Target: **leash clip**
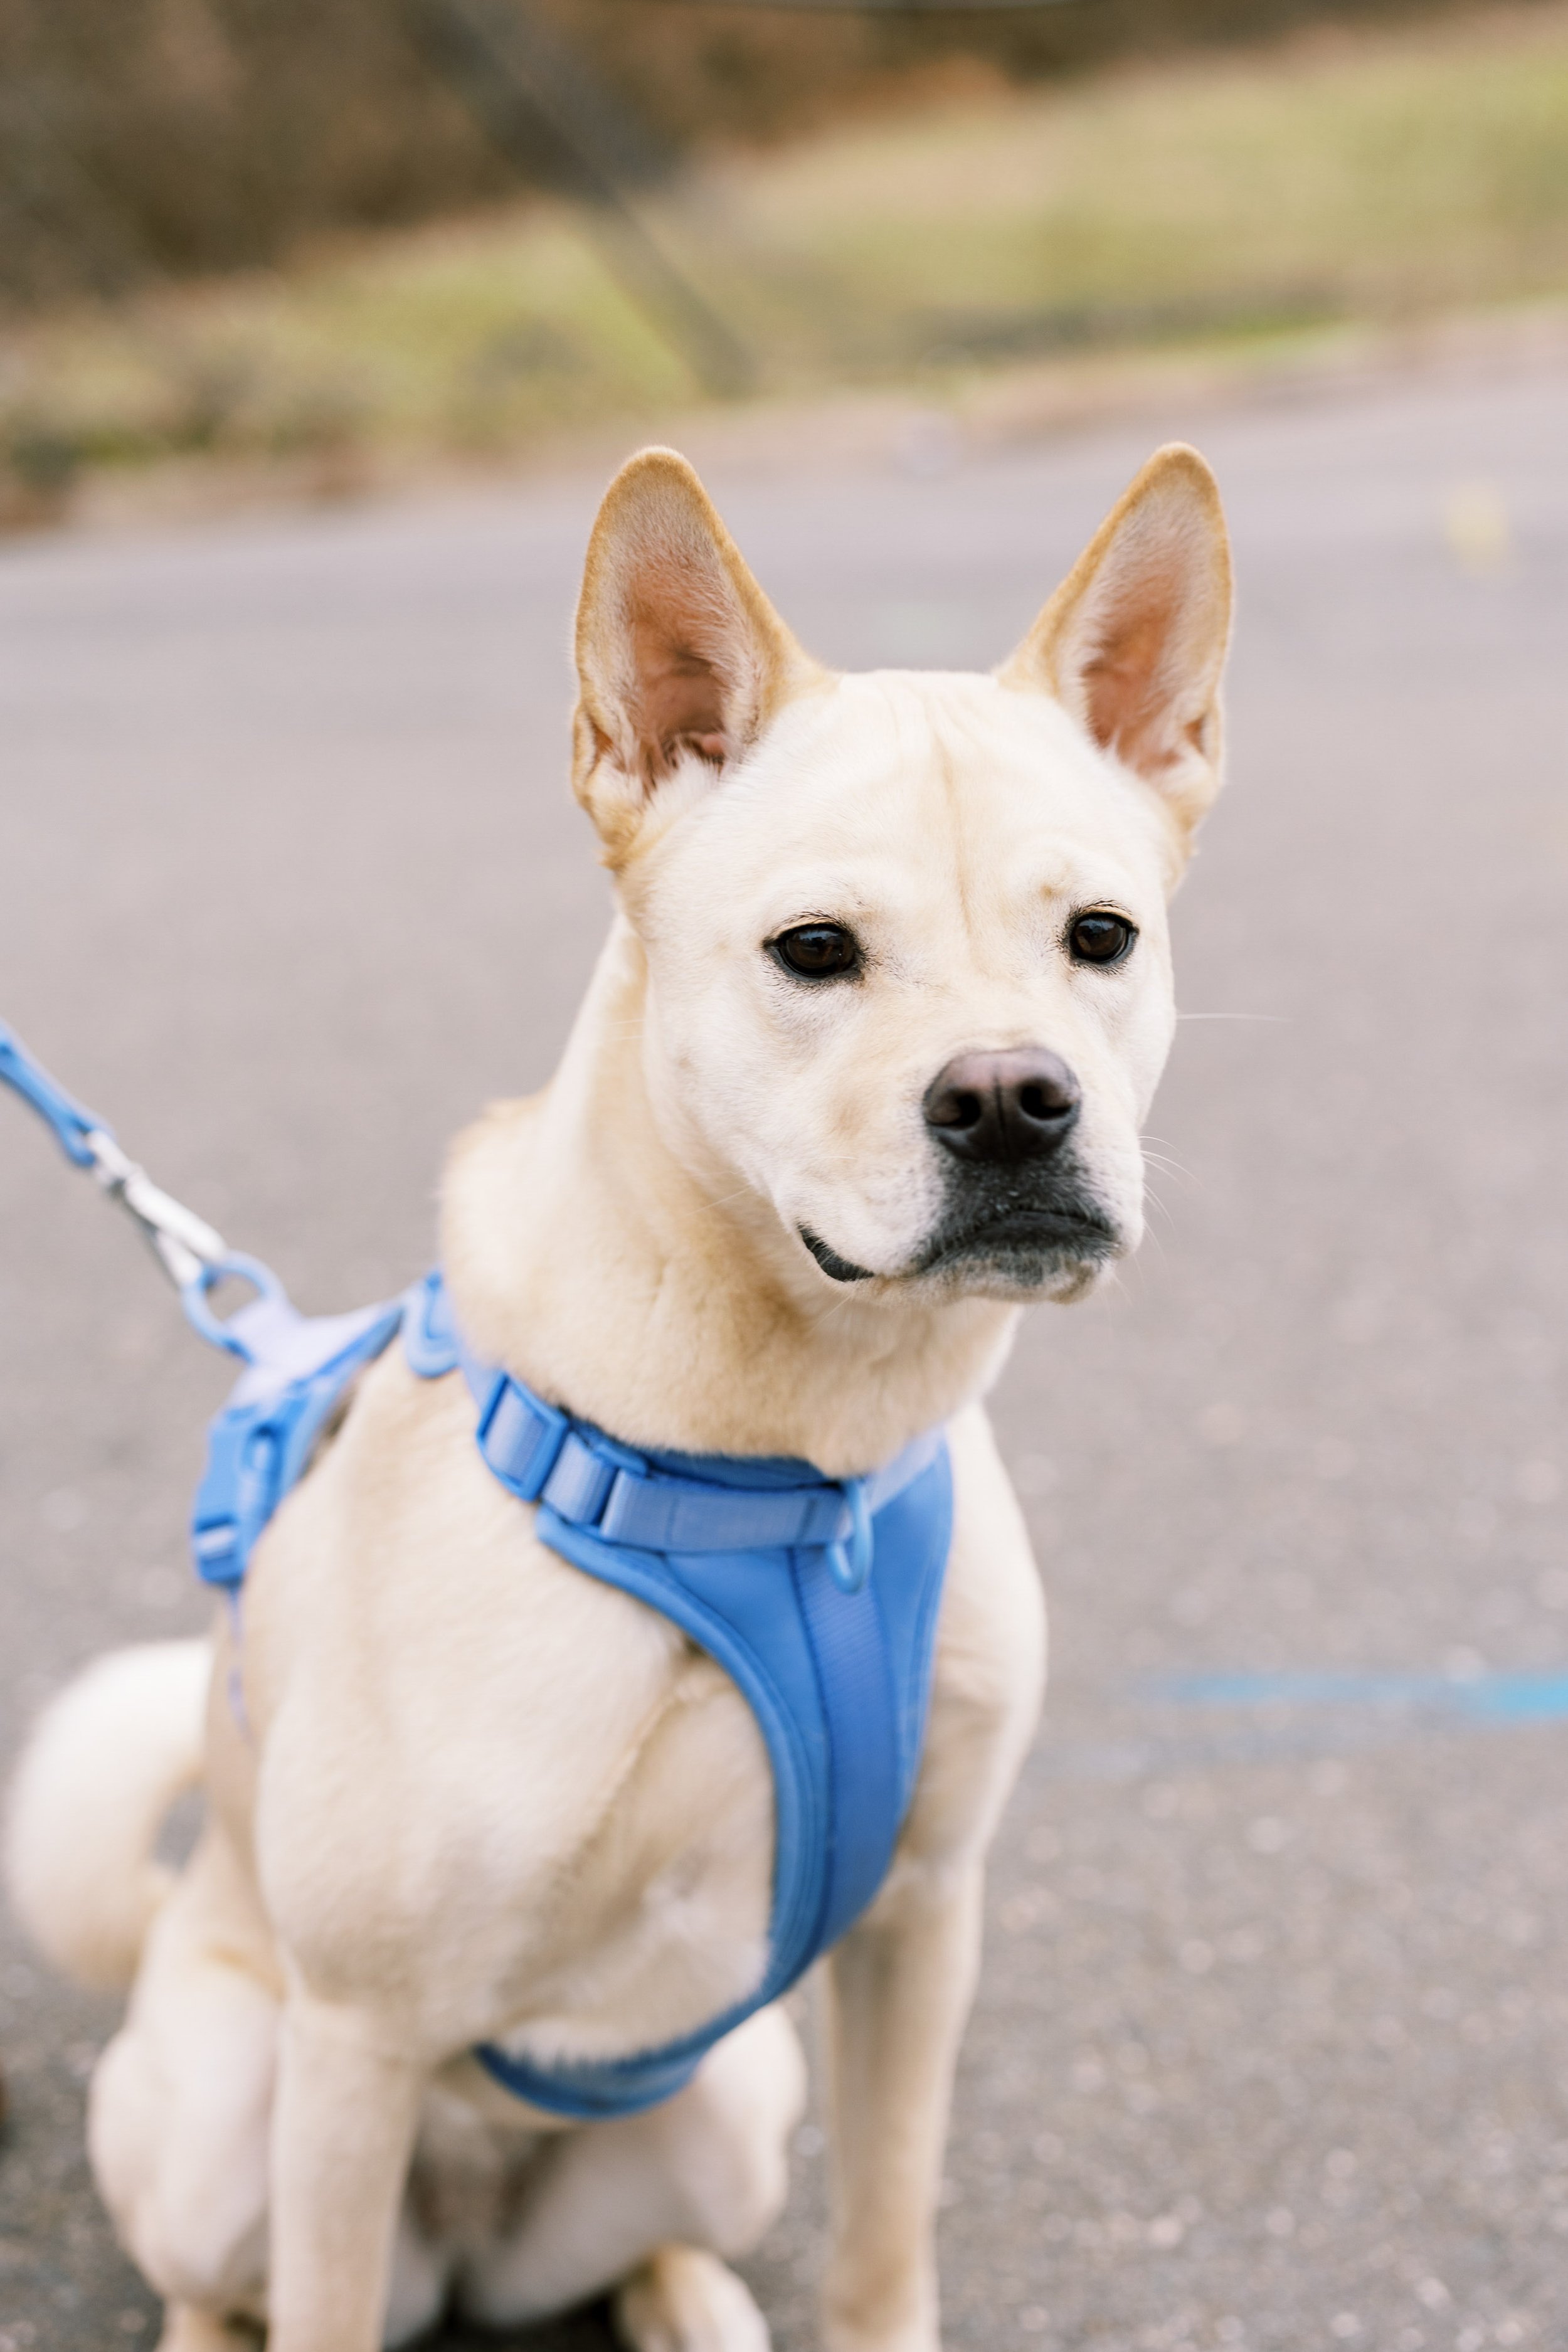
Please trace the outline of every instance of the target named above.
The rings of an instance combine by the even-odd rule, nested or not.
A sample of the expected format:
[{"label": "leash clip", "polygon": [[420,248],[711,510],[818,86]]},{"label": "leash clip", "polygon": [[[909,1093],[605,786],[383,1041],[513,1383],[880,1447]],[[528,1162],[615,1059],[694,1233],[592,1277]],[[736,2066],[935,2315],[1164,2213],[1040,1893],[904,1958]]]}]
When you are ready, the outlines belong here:
[{"label": "leash clip", "polygon": [[142,1168],[130,1158],[109,1130],[92,1126],[80,1139],[98,1183],[134,1219],[173,1283],[184,1294],[200,1281],[208,1269],[223,1265],[230,1255],[220,1234],[152,1181]]},{"label": "leash clip", "polygon": [[185,1295],[207,1269],[227,1259],[226,1244],[213,1228],[152,1181],[142,1168],[129,1157],[108,1127],[65,1091],[0,1021],[0,1082],[16,1091],[50,1127],[59,1145],[75,1165],[91,1171],[101,1188],[122,1206],[139,1226],[172,1282]]}]

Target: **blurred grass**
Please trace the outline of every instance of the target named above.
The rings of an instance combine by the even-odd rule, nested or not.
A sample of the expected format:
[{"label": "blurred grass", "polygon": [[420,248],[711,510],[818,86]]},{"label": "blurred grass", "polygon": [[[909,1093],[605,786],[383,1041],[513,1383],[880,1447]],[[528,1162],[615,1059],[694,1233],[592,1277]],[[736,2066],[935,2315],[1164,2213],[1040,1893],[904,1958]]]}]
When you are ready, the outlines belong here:
[{"label": "blurred grass", "polygon": [[[795,394],[852,382],[929,381],[1044,352],[1258,335],[1338,318],[1391,319],[1568,291],[1568,5],[1553,5],[1366,34],[1314,34],[1268,49],[1103,74],[1041,95],[984,85],[903,118],[842,128],[776,154],[711,162],[679,194],[647,208],[652,226],[757,353],[763,389]],[[90,469],[196,456],[310,461],[322,489],[351,487],[359,469],[424,455],[507,452],[562,425],[652,416],[699,396],[686,366],[615,283],[570,212],[538,201],[466,222],[316,251],[289,268],[14,323],[0,340],[0,512],[24,521],[45,515]]]},{"label": "blurred grass", "polygon": [[1318,36],[1262,56],[1183,64],[824,143],[759,173],[749,191],[752,214],[778,247],[812,260],[880,340],[912,351],[933,325],[959,344],[1059,322],[1070,336],[1076,313],[1287,311],[1300,303],[1374,314],[1555,289],[1568,282],[1568,11],[1555,8],[1380,37]]}]

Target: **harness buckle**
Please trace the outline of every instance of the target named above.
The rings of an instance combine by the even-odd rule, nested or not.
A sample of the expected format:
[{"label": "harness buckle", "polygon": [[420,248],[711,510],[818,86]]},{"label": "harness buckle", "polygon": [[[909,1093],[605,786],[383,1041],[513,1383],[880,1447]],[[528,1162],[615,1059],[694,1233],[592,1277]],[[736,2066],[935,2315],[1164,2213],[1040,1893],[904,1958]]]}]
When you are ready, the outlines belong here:
[{"label": "harness buckle", "polygon": [[480,1454],[494,1475],[521,1501],[536,1501],[564,1444],[570,1425],[566,1416],[522,1390],[503,1373],[498,1374],[491,1392],[481,1412],[477,1435]]},{"label": "harness buckle", "polygon": [[205,1582],[237,1592],[243,1581],[249,1555],[274,1507],[281,1454],[279,1433],[270,1420],[270,1406],[232,1408],[217,1419],[209,1434],[207,1465],[197,1494],[192,1526],[192,1544],[197,1573]]}]

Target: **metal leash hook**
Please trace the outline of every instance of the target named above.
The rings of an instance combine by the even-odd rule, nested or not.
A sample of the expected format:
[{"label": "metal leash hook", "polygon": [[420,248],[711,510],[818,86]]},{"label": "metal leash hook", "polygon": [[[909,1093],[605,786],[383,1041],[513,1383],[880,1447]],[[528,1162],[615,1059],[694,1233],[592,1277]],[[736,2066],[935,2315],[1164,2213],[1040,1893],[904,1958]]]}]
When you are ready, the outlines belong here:
[{"label": "metal leash hook", "polygon": [[184,1296],[199,1284],[205,1291],[216,1273],[224,1269],[231,1255],[219,1233],[155,1184],[139,1164],[131,1160],[109,1130],[94,1127],[82,1135],[92,1171],[101,1188],[127,1212],[144,1235],[168,1276]]},{"label": "metal leash hook", "polygon": [[277,1278],[256,1261],[230,1250],[216,1230],[154,1183],[144,1170],[125,1152],[110,1129],[67,1093],[26,1050],[12,1030],[0,1022],[0,1081],[8,1085],[47,1121],[63,1150],[75,1165],[90,1171],[104,1192],[128,1213],[180,1294],[186,1316],[201,1337],[242,1357],[247,1350],[212,1310],[208,1296],[219,1279],[231,1273],[268,1297],[281,1297]]}]

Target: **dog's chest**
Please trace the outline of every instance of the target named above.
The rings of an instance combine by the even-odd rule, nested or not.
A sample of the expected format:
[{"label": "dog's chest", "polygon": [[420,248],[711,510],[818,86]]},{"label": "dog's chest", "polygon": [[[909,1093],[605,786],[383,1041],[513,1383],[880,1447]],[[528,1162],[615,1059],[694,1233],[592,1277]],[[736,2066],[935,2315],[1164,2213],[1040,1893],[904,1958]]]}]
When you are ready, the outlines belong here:
[{"label": "dog's chest", "polygon": [[[763,1971],[772,1885],[774,1792],[765,1746],[750,1706],[723,1671],[662,1617],[539,1547],[520,1507],[499,1564],[482,1543],[470,1555],[459,1609],[426,1606],[434,1579],[397,1577],[384,1553],[379,1587],[362,1586],[354,1610],[327,1610],[307,1544],[258,1578],[247,1684],[288,1684],[291,1701],[266,1726],[262,1824],[268,1904],[286,1946],[329,1981],[343,1962],[345,1925],[360,1967],[384,1949],[387,1978],[417,1979],[415,2003],[433,2042],[517,2042],[536,2060],[620,2054],[691,2032],[750,1990]],[[333,1671],[305,1698],[326,1658]]]},{"label": "dog's chest", "polygon": [[572,1857],[522,1930],[499,2000],[505,2016],[492,2038],[539,2061],[620,2054],[675,2038],[704,2023],[753,1989],[765,1965],[773,1846],[773,1790],[765,1752],[751,1712],[720,1667],[686,1646],[663,1702],[645,1723],[593,1818],[584,1819]]}]

